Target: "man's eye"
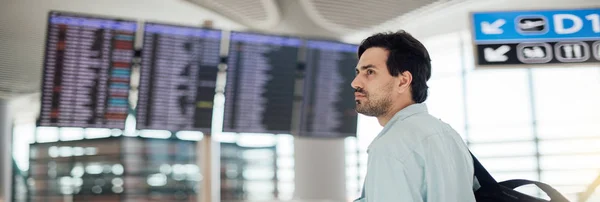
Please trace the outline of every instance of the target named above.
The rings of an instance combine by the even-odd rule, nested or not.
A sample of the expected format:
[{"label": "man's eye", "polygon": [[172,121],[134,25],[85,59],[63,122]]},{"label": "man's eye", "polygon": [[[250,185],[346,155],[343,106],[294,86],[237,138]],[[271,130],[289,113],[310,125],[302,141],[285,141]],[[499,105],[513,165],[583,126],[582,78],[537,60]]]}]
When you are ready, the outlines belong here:
[{"label": "man's eye", "polygon": [[370,75],[374,73],[374,71],[372,70],[367,70],[367,74]]}]

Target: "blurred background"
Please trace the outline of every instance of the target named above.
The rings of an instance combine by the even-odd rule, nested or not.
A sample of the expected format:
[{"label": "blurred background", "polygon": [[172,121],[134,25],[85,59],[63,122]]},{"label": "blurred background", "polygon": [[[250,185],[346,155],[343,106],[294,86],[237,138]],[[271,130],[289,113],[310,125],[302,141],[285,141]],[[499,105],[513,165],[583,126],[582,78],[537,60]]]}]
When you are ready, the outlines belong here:
[{"label": "blurred background", "polygon": [[[375,118],[355,114],[351,83],[354,76],[357,45],[366,37],[377,32],[405,30],[424,43],[432,58],[432,75],[427,102],[430,113],[448,123],[459,132],[472,151],[498,181],[520,178],[541,181],[551,185],[574,202],[600,201],[600,113],[600,1],[596,0],[338,0],[38,0],[1,0],[0,6],[0,202],[153,201],[351,201],[359,196],[366,172],[367,147],[382,128]],[[544,198],[545,194],[532,185],[518,188],[521,192]]]}]

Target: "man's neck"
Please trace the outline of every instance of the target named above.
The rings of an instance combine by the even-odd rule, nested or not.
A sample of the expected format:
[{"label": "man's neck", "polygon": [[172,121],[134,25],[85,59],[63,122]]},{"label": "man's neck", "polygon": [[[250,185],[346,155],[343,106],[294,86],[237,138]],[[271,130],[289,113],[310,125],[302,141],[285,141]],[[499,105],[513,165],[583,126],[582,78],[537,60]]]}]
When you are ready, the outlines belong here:
[{"label": "man's neck", "polygon": [[400,111],[405,108],[413,104],[415,104],[415,102],[411,101],[410,102],[402,103],[398,104],[394,106],[390,107],[390,111],[389,109],[388,112],[383,115],[377,117],[379,124],[383,127]]}]

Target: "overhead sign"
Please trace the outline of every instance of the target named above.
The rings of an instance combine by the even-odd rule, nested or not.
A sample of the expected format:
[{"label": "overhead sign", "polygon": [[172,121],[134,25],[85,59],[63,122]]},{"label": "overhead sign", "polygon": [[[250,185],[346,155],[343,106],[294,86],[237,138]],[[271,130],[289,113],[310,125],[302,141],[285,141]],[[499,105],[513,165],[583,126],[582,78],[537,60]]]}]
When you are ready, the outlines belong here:
[{"label": "overhead sign", "polygon": [[600,7],[590,9],[556,10],[516,11],[473,12],[471,18],[473,37],[476,48],[477,66],[488,66],[534,64],[561,63],[600,63]]}]

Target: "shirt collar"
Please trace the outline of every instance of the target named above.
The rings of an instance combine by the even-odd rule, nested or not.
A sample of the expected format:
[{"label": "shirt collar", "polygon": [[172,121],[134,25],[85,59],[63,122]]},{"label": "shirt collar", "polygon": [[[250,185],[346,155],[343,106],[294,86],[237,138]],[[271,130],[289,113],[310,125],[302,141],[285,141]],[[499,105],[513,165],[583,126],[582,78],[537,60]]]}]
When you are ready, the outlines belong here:
[{"label": "shirt collar", "polygon": [[389,130],[394,123],[398,121],[401,121],[413,115],[420,113],[428,112],[428,109],[425,103],[416,103],[408,106],[397,112],[386,124],[382,130],[374,139],[370,144],[367,150],[367,153],[373,143]]},{"label": "shirt collar", "polygon": [[426,112],[429,112],[425,103],[416,103],[408,106],[397,112],[384,127],[388,127],[398,120],[403,120],[415,114]]}]

